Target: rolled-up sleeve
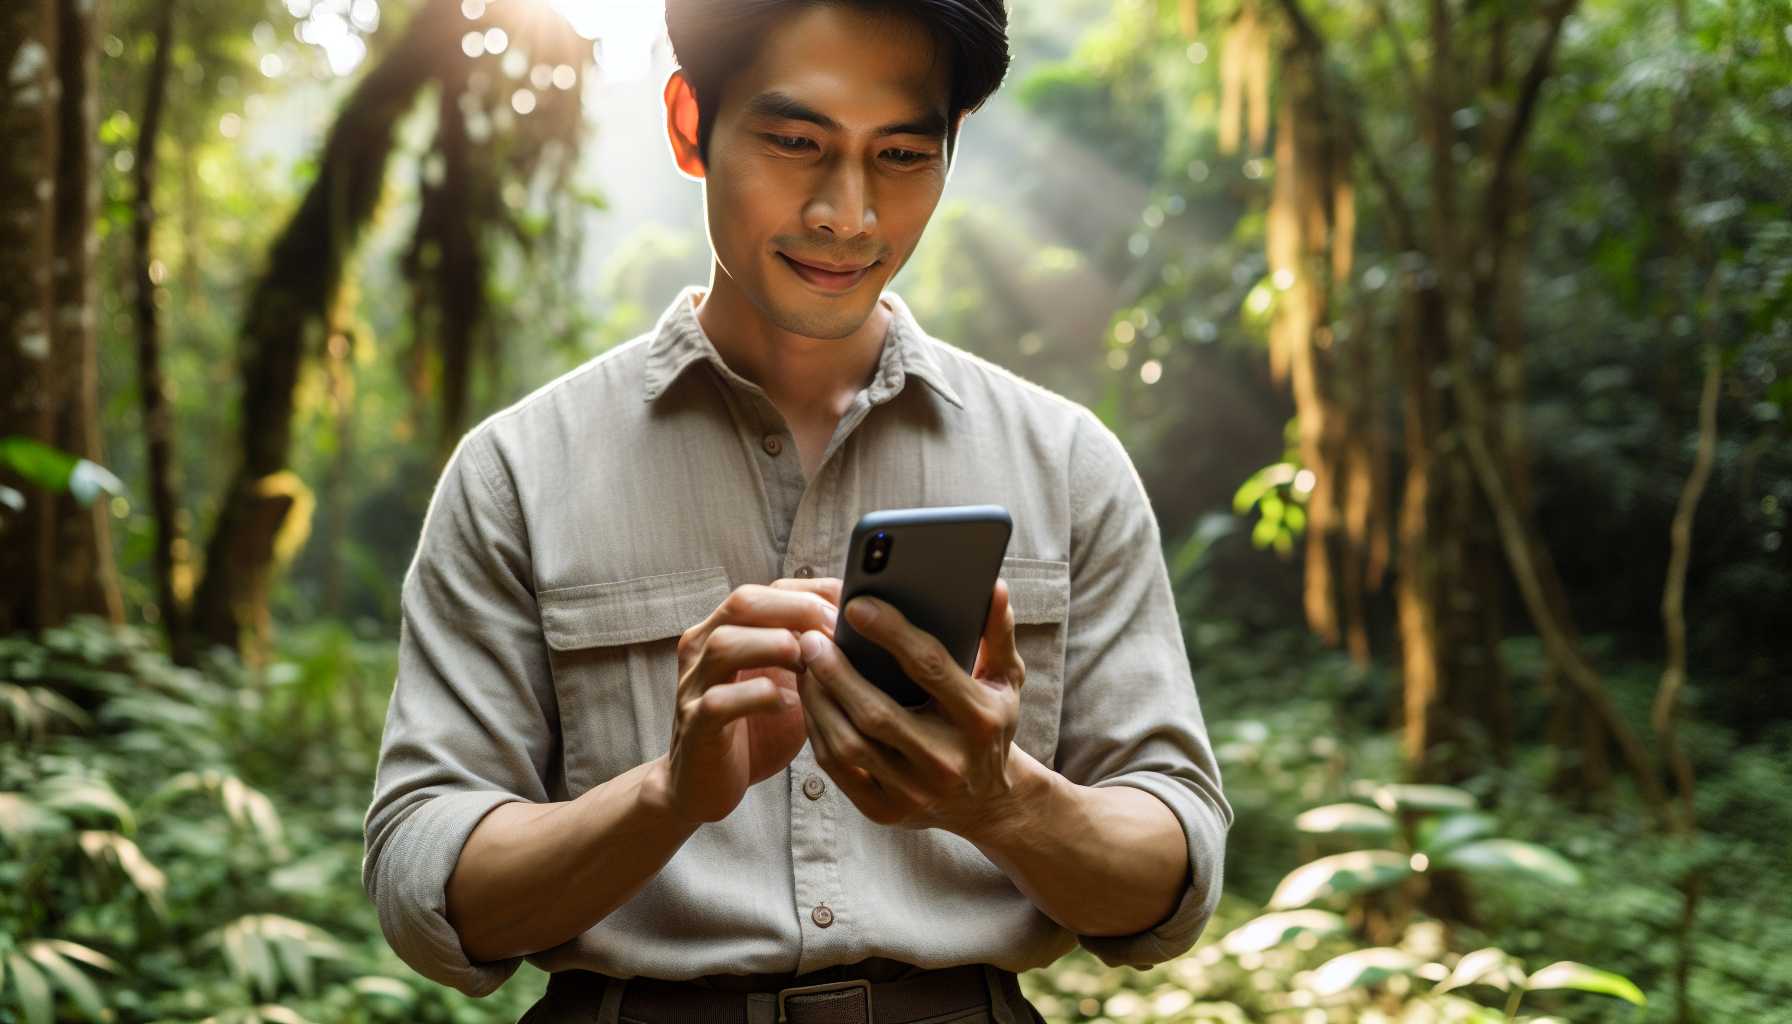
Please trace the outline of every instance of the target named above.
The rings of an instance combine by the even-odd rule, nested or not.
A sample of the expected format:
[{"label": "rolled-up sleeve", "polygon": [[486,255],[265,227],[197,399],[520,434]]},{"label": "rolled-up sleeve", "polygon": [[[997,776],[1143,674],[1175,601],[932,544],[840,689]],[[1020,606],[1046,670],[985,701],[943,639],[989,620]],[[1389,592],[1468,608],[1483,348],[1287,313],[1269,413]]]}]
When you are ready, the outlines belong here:
[{"label": "rolled-up sleeve", "polygon": [[1166,804],[1181,825],[1188,845],[1190,880],[1170,915],[1149,929],[1126,936],[1078,936],[1081,945],[1109,966],[1148,967],[1177,957],[1193,946],[1216,908],[1221,892],[1225,841],[1232,819],[1198,701],[1161,546],[1159,528],[1140,478],[1119,439],[1091,413],[1082,412],[1070,457],[1072,530],[1071,592],[1057,769],[1070,780],[1088,786],[1128,785],[1150,793]]},{"label": "rolled-up sleeve", "polygon": [[549,760],[556,748],[558,712],[536,607],[523,521],[508,474],[498,465],[487,430],[478,428],[464,437],[450,458],[426,511],[418,547],[402,584],[400,636],[396,679],[383,733],[371,804],[365,819],[364,888],[377,910],[383,934],[398,956],[423,976],[472,996],[488,995],[515,973],[522,959],[470,962],[446,916],[446,884],[473,829],[490,810],[509,801],[545,802]]}]

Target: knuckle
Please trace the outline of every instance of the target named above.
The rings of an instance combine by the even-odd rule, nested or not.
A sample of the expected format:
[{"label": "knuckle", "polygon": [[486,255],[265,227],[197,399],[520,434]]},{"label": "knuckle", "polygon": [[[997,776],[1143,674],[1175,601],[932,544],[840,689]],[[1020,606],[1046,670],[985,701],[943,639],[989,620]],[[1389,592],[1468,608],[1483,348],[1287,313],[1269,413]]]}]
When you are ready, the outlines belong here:
[{"label": "knuckle", "polygon": [[888,736],[895,728],[896,722],[892,714],[886,707],[879,705],[871,705],[861,715],[861,726],[866,733],[876,736]]},{"label": "knuckle", "polygon": [[706,658],[717,661],[726,662],[736,656],[740,647],[740,632],[735,626],[723,625],[711,632],[705,645],[703,653]]},{"label": "knuckle", "polygon": [[732,590],[722,602],[720,609],[728,619],[739,619],[750,615],[755,604],[755,598],[750,585],[743,585]]},{"label": "knuckle", "polygon": [[950,660],[945,651],[937,642],[923,643],[912,654],[913,671],[923,680],[937,682],[944,681],[948,676]]}]

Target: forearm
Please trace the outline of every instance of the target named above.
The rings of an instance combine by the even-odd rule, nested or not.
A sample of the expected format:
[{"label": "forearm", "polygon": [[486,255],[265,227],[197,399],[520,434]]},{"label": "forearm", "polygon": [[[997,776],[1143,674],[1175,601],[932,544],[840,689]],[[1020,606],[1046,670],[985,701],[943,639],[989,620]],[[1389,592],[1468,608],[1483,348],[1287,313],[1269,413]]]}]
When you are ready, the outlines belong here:
[{"label": "forearm", "polygon": [[1128,935],[1150,928],[1168,917],[1190,882],[1187,840],[1178,820],[1164,803],[1148,792],[1127,786],[1088,787],[1075,784],[1014,745],[1009,755],[1012,788],[1003,808],[989,816],[988,823],[964,834],[1045,914],[1076,933],[1086,935]]},{"label": "forearm", "polygon": [[500,805],[484,817],[469,837],[447,885],[447,917],[472,961],[489,961],[524,955],[555,946],[582,933],[637,894],[696,830],[697,824],[685,822],[665,809],[661,758],[640,765],[570,801],[540,804],[519,801]]}]

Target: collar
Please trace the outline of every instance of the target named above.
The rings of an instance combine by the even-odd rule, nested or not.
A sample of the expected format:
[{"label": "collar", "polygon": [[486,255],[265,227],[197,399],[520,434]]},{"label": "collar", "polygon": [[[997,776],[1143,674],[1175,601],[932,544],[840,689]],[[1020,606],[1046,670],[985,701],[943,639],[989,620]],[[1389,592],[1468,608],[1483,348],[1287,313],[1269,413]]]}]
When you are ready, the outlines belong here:
[{"label": "collar", "polygon": [[[647,351],[643,380],[643,401],[652,401],[661,395],[685,370],[700,360],[707,360],[726,377],[739,380],[738,374],[727,366],[697,320],[694,301],[706,291],[705,286],[685,285],[657,322]],[[869,403],[878,405],[901,391],[909,374],[917,376],[951,404],[963,409],[963,401],[946,379],[933,350],[934,344],[921,328],[904,300],[893,291],[884,291],[879,298],[892,313],[874,378],[866,390]]]}]

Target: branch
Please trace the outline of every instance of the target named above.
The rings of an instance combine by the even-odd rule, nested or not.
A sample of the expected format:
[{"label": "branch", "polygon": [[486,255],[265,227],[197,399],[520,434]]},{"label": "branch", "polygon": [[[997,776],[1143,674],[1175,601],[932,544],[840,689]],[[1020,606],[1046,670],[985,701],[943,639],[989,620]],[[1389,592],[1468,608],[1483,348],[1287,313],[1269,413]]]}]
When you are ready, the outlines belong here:
[{"label": "branch", "polygon": [[1405,42],[1398,29],[1386,0],[1375,0],[1375,8],[1378,20],[1387,35],[1395,56],[1397,66],[1404,83],[1412,95],[1417,96],[1421,94],[1418,77]]},{"label": "branch", "polygon": [[[1717,440],[1716,416],[1721,376],[1721,354],[1712,336],[1713,317],[1708,311],[1705,320],[1707,366],[1700,395],[1698,444],[1693,467],[1683,486],[1670,529],[1670,559],[1661,605],[1667,651],[1666,662],[1652,710],[1652,722],[1674,771],[1682,802],[1681,830],[1690,832],[1694,824],[1692,765],[1676,739],[1674,716],[1678,697],[1686,679],[1686,626],[1684,610],[1685,587],[1691,550],[1693,517],[1711,474]],[[1714,271],[1707,279],[1705,294],[1708,310],[1716,295],[1717,276]]]},{"label": "branch", "polygon": [[1394,222],[1396,237],[1404,249],[1416,248],[1417,239],[1410,207],[1387,165],[1379,156],[1354,112],[1362,105],[1355,88],[1342,74],[1333,73],[1327,62],[1325,41],[1300,5],[1299,0],[1279,0],[1301,46],[1311,51],[1322,75],[1329,76],[1344,101],[1344,110],[1327,106],[1331,116],[1342,124],[1356,151],[1362,153],[1381,192]]},{"label": "branch", "polygon": [[1488,186],[1490,194],[1506,187],[1512,168],[1533,123],[1539,94],[1550,73],[1550,65],[1565,20],[1578,5],[1579,0],[1560,0],[1546,16],[1545,36],[1534,55],[1523,80],[1514,114],[1496,152],[1494,173]]}]

